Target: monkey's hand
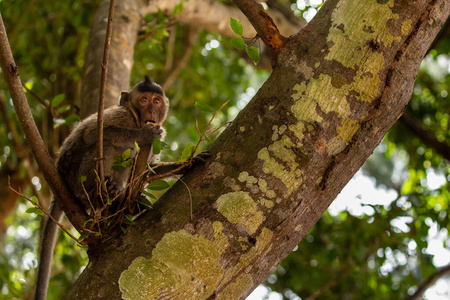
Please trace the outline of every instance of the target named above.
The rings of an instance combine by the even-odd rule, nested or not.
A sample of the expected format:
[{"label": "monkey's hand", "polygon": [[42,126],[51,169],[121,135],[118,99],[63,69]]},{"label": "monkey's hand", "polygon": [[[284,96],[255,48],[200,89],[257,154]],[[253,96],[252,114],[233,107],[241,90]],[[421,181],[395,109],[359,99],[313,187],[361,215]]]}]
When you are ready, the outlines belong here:
[{"label": "monkey's hand", "polygon": [[164,131],[162,127],[160,125],[152,123],[149,122],[143,126],[141,130],[143,131],[142,140],[143,143],[147,144],[151,144],[155,138],[162,138],[163,136]]},{"label": "monkey's hand", "polygon": [[106,178],[105,176],[105,181],[108,194],[110,198],[115,198],[121,191],[118,185],[113,182],[109,176],[107,176]]},{"label": "monkey's hand", "polygon": [[209,151],[205,151],[201,152],[192,158],[191,162],[191,166],[192,166],[198,163],[205,163],[207,159],[211,157],[211,155]]}]

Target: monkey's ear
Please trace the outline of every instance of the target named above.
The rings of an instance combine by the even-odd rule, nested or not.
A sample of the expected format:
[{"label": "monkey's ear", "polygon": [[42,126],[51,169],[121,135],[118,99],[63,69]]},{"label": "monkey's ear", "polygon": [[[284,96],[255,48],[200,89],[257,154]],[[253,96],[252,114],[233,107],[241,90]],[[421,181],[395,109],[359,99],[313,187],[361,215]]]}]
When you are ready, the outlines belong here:
[{"label": "monkey's ear", "polygon": [[122,106],[126,106],[130,99],[130,93],[128,92],[123,92],[125,91],[121,92],[120,100],[119,105]]}]

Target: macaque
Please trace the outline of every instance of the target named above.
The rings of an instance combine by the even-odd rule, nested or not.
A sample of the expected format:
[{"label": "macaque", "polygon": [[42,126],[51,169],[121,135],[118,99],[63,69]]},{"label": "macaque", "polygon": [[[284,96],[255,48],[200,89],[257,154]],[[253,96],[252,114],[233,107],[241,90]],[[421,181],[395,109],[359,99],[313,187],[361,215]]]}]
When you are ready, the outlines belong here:
[{"label": "macaque", "polygon": [[[162,88],[145,76],[145,80],[139,83],[130,92],[122,92],[119,105],[104,110],[104,121],[103,144],[104,154],[103,160],[106,186],[110,198],[120,202],[130,174],[131,166],[118,171],[113,169],[114,156],[121,155],[125,150],[130,149],[132,154],[136,153],[135,142],[140,146],[152,144],[155,138],[163,138],[165,134],[162,124],[166,118],[169,106],[169,102]],[[87,212],[100,209],[104,205],[97,195],[98,188],[97,177],[95,172],[97,160],[97,114],[93,114],[80,123],[64,142],[60,150],[56,163],[58,171],[77,201],[83,205]],[[52,257],[57,233],[57,224],[49,219],[44,229],[36,287],[35,299],[44,300],[46,296],[50,274]],[[58,221],[62,218],[63,212],[56,198],[51,210],[51,215]],[[86,177],[83,183],[80,179],[82,175]]]}]

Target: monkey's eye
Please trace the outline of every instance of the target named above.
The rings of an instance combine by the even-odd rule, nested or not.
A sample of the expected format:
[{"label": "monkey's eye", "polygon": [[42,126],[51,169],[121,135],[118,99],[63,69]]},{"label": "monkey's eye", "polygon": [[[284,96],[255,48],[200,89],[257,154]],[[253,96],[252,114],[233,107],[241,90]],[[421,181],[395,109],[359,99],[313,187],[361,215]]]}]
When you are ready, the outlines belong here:
[{"label": "monkey's eye", "polygon": [[150,100],[146,97],[143,97],[139,100],[142,102],[147,102]]},{"label": "monkey's eye", "polygon": [[156,104],[158,104],[162,101],[158,98],[154,98],[153,102]]}]

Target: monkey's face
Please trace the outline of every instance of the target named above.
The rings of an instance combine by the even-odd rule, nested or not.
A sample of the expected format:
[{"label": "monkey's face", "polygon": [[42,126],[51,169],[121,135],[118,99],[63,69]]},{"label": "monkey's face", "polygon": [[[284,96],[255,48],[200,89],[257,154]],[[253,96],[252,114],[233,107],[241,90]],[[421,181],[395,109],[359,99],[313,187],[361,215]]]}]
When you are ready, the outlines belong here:
[{"label": "monkey's face", "polygon": [[138,95],[136,99],[133,99],[133,105],[136,109],[138,114],[140,126],[142,128],[145,124],[149,123],[157,124],[161,125],[165,119],[167,111],[167,108],[164,96],[157,93],[145,92]]}]

